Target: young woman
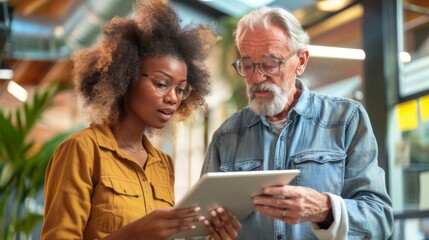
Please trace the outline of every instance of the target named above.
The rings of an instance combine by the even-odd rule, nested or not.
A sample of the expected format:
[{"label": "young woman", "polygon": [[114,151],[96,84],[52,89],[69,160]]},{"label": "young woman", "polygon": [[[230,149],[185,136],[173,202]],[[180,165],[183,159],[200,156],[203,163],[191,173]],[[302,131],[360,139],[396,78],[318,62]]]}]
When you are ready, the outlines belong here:
[{"label": "young woman", "polygon": [[[114,19],[104,27],[104,38],[100,43],[89,49],[83,50],[74,55],[76,89],[87,111],[91,125],[71,136],[60,145],[48,165],[45,182],[45,214],[41,239],[166,239],[174,233],[191,229],[196,221],[203,221],[198,208],[175,209],[171,208],[174,204],[174,172],[172,158],[152,145],[144,133],[152,128],[161,129],[176,115],[183,120],[198,106],[205,106],[204,97],[209,91],[209,83],[208,74],[201,62],[205,59],[208,48],[215,38],[212,32],[205,26],[180,28],[178,15],[168,6],[155,0],[136,3],[135,8],[135,15],[132,19],[120,18]],[[206,223],[213,239],[234,239],[237,235],[241,225],[228,211],[220,210]]]}]

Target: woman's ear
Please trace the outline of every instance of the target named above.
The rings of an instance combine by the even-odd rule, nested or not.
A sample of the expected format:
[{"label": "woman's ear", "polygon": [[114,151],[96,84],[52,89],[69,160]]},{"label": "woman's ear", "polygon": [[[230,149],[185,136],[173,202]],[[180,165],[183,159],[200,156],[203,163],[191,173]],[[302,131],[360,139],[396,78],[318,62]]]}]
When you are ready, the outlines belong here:
[{"label": "woman's ear", "polygon": [[303,74],[307,65],[309,57],[309,52],[307,48],[300,50],[297,54],[299,60],[299,64],[296,70],[296,74],[299,76]]}]

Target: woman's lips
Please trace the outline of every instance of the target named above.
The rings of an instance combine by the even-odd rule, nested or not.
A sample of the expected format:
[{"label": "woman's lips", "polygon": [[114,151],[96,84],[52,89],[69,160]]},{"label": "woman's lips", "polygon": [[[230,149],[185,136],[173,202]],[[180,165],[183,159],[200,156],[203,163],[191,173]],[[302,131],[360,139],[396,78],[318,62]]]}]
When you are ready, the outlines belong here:
[{"label": "woman's lips", "polygon": [[160,109],[159,111],[158,109],[160,119],[164,121],[167,121],[171,119],[175,111],[173,110],[175,109]]}]

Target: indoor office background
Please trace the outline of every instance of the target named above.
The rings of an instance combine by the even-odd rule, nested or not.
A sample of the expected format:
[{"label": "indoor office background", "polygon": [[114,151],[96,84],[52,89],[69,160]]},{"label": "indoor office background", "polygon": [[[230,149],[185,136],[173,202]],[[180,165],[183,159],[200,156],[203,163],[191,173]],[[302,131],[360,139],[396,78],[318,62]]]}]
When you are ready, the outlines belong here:
[{"label": "indoor office background", "polygon": [[[214,130],[232,113],[246,104],[244,93],[244,81],[237,76],[229,65],[237,56],[231,37],[231,32],[237,19],[250,9],[264,5],[281,6],[293,11],[311,37],[310,61],[302,79],[310,89],[323,93],[351,98],[364,104],[370,116],[379,146],[379,164],[385,170],[388,190],[392,198],[395,215],[395,227],[392,239],[429,239],[429,0],[423,0],[235,0],[169,0],[186,24],[209,23],[220,36],[219,44],[213,49],[207,62],[212,78],[212,94],[207,98],[208,113],[195,113],[191,123],[170,125],[162,131],[154,131],[152,141],[175,159],[176,179],[176,200],[181,198],[188,189],[198,180],[205,150]],[[89,46],[99,39],[100,27],[113,16],[125,16],[131,14],[132,0],[1,0],[0,27],[1,67],[0,76],[0,171],[0,239],[38,239],[41,223],[39,215],[43,213],[43,173],[47,156],[56,140],[87,125],[78,109],[72,86],[70,55],[75,51]],[[40,95],[58,83],[64,90],[53,92],[50,106],[45,109],[32,103],[44,102]],[[40,116],[31,128],[19,127],[19,119],[32,122],[39,112]],[[15,114],[25,108],[27,113]]]}]

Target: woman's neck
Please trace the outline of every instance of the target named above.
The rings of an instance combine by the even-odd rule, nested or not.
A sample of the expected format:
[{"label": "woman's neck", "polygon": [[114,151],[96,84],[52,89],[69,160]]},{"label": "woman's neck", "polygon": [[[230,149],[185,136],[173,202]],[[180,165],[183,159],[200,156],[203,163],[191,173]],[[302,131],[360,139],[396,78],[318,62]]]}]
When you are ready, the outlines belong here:
[{"label": "woman's neck", "polygon": [[120,147],[123,146],[130,147],[134,149],[139,149],[143,148],[142,145],[142,140],[144,135],[145,129],[145,128],[140,125],[133,124],[125,120],[119,123],[118,123],[111,127],[112,131],[113,134],[117,142]]}]

